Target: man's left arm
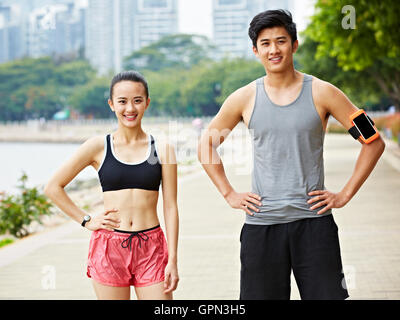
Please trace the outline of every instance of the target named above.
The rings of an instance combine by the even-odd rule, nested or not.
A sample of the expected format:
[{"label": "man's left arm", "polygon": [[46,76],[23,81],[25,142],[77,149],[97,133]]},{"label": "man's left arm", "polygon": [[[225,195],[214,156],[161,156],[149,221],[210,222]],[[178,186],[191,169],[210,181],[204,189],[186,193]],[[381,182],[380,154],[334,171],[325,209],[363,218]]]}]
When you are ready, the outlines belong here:
[{"label": "man's left arm", "polygon": [[[376,165],[385,148],[385,143],[380,136],[375,140],[367,145],[359,138],[358,140],[362,145],[354,170],[350,178],[342,190],[338,193],[334,193],[327,190],[317,190],[309,193],[310,196],[314,196],[307,202],[310,204],[319,201],[309,208],[313,210],[325,205],[317,214],[322,214],[332,208],[340,208],[347,204],[354,196],[358,191],[369,176]],[[348,131],[353,125],[349,117],[359,109],[352,103],[342,91],[327,82],[315,79],[318,90],[316,101],[320,105],[331,115],[341,123]]]}]

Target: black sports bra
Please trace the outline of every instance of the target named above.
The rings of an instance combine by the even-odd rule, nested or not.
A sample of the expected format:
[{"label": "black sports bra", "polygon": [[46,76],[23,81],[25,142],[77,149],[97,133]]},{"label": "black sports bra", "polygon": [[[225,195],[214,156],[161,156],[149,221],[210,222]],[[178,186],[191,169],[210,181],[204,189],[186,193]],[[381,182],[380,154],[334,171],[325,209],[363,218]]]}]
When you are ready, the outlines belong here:
[{"label": "black sports bra", "polygon": [[133,188],[158,191],[161,180],[161,166],[155,146],[155,142],[152,136],[148,134],[149,144],[146,159],[141,162],[133,163],[128,163],[120,160],[115,156],[112,139],[112,135],[108,134],[105,139],[105,147],[103,160],[98,171],[100,182],[103,192],[125,189],[131,189]]}]

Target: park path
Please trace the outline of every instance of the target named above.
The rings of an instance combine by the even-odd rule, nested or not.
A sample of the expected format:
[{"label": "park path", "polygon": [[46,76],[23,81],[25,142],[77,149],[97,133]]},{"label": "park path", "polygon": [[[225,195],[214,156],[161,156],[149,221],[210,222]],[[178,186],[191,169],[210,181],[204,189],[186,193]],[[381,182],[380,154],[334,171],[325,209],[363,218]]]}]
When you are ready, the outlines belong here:
[{"label": "park path", "polygon": [[[396,146],[387,149],[371,175],[355,197],[343,208],[334,210],[334,216],[338,226],[345,275],[351,299],[400,299],[400,212],[400,158],[391,149],[395,150]],[[238,299],[240,266],[239,255],[239,235],[244,219],[244,212],[231,209],[217,191],[203,170],[180,179],[178,188],[180,221],[179,256],[178,264],[181,281],[177,290],[174,294],[175,299]],[[90,232],[74,222],[68,222],[56,228],[32,236],[0,249],[0,299],[96,299],[90,280],[86,276],[86,261]],[[325,184],[328,190],[336,192],[342,188],[352,173],[361,146],[348,135],[327,135],[325,139]],[[227,175],[235,189],[240,192],[250,191],[251,181],[249,169],[237,157],[235,163],[226,166]],[[299,295],[293,278],[291,299],[299,299]],[[246,151],[248,155],[252,153],[250,149]],[[159,215],[163,227],[162,214]]]}]

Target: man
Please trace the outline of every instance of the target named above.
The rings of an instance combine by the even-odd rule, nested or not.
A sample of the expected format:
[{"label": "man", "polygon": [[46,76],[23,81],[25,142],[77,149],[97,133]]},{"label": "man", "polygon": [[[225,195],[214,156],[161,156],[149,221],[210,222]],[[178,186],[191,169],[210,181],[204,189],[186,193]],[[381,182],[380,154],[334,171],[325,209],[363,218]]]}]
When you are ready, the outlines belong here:
[{"label": "man", "polygon": [[[383,140],[379,138],[368,144],[363,143],[355,168],[350,178],[341,191],[337,193],[326,190],[324,184],[323,147],[324,136],[329,116],[333,115],[347,130],[353,126],[349,117],[359,109],[341,91],[329,83],[294,69],[293,56],[298,47],[296,26],[289,11],[269,10],[256,15],[250,24],[249,35],[253,43],[253,51],[264,67],[267,75],[231,93],[223,104],[220,110],[201,137],[198,149],[198,156],[205,170],[219,191],[232,208],[241,209],[246,212],[246,219],[241,232],[241,266],[240,299],[290,299],[290,275],[292,269],[302,299],[344,299],[348,297],[343,274],[337,226],[334,221],[331,209],[343,207],[350,201],[373,170],[385,147]],[[253,140],[254,158],[252,177],[252,192],[237,193],[225,175],[223,164],[216,150],[241,119],[249,129]]]}]

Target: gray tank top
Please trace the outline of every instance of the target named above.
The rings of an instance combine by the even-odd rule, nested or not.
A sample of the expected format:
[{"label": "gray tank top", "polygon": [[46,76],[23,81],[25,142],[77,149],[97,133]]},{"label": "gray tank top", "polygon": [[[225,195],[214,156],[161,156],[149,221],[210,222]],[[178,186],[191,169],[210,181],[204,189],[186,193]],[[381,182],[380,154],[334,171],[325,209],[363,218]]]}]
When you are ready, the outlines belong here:
[{"label": "gray tank top", "polygon": [[312,197],[307,194],[312,191],[325,189],[324,182],[323,146],[325,134],[320,117],[316,110],[312,96],[312,76],[304,74],[302,89],[298,97],[290,104],[283,106],[276,105],[269,98],[264,87],[264,77],[257,79],[256,84],[256,96],[255,103],[249,123],[249,128],[253,143],[253,153],[252,192],[261,196],[262,205],[258,207],[261,212],[253,212],[254,216],[246,215],[246,223],[252,224],[267,225],[292,222],[299,219],[320,217],[333,213],[329,210],[321,216],[316,213],[324,207],[318,208],[312,211],[308,208],[312,206],[306,202]]}]

